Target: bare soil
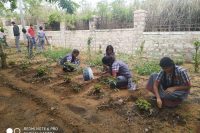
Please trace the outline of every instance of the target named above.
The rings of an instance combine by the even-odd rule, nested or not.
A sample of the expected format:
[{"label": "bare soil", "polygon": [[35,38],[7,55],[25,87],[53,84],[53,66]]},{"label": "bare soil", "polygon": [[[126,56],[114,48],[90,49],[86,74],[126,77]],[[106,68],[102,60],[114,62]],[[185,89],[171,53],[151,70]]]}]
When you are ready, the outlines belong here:
[{"label": "bare soil", "polygon": [[[0,131],[3,133],[8,128],[20,128],[22,132],[25,127],[56,127],[55,133],[77,133],[81,132],[90,133],[140,133],[144,132],[155,133],[167,133],[171,132],[180,133],[200,133],[200,74],[193,73],[193,69],[191,64],[186,64],[183,66],[189,69],[193,87],[191,89],[191,93],[186,101],[176,108],[168,108],[158,109],[153,101],[151,112],[141,112],[135,105],[135,101],[139,98],[149,99],[150,94],[145,90],[145,86],[148,76],[140,76],[135,74],[138,80],[138,84],[139,90],[131,93],[124,89],[116,91],[109,88],[109,86],[100,82],[100,71],[92,67],[94,71],[95,79],[91,81],[83,81],[82,75],[80,72],[70,73],[64,73],[60,67],[55,63],[51,64],[51,73],[41,77],[35,76],[37,67],[41,64],[48,64],[44,56],[38,55],[31,61],[31,65],[25,70],[23,70],[19,67],[21,60],[25,60],[24,53],[15,53],[15,48],[6,49],[8,56],[8,61],[14,61],[16,65],[10,65],[8,69],[0,70]],[[93,93],[95,84],[101,84],[101,89],[100,93]],[[66,76],[72,80],[66,82]],[[84,63],[82,66],[86,66]]]}]

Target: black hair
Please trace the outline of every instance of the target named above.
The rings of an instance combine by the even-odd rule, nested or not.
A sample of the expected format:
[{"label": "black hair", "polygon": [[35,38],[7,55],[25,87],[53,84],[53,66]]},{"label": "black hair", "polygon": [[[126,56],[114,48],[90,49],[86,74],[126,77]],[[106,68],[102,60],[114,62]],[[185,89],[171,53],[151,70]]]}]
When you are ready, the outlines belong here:
[{"label": "black hair", "polygon": [[111,67],[115,60],[116,59],[112,56],[106,56],[102,58],[102,63],[110,67]]},{"label": "black hair", "polygon": [[11,22],[14,26],[15,22],[14,21]]},{"label": "black hair", "polygon": [[22,31],[25,35],[26,33],[27,32],[25,28],[23,28]]},{"label": "black hair", "polygon": [[72,54],[79,54],[80,53],[78,49],[73,49]]},{"label": "black hair", "polygon": [[106,55],[108,55],[108,51],[109,49],[113,52],[111,53],[114,53],[114,49],[112,45],[108,45],[106,48]]},{"label": "black hair", "polygon": [[162,69],[163,68],[173,67],[172,78],[171,84],[167,84],[166,76],[166,72],[164,72],[163,79],[161,82],[161,84],[162,84],[164,89],[166,89],[170,87],[173,87],[174,86],[175,72],[175,64],[173,60],[171,58],[167,57],[163,57],[160,61],[160,65]]},{"label": "black hair", "polygon": [[43,27],[41,26],[38,28],[41,30],[43,30]]},{"label": "black hair", "polygon": [[33,24],[30,24],[30,26],[33,26]]}]

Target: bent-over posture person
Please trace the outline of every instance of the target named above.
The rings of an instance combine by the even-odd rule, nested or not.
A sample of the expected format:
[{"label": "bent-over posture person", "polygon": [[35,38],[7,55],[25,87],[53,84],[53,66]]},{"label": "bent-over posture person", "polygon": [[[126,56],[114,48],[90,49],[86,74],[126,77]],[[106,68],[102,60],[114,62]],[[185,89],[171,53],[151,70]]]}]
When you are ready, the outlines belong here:
[{"label": "bent-over posture person", "polygon": [[121,61],[115,60],[115,57],[111,56],[107,56],[103,57],[102,61],[104,65],[108,66],[112,70],[111,73],[112,76],[117,79],[116,87],[119,88],[127,87],[128,89],[128,90],[132,91],[136,90],[136,83],[135,85],[132,81],[132,75],[128,67],[128,65]]},{"label": "bent-over posture person", "polygon": [[75,49],[71,52],[73,53],[68,54],[63,58],[61,59],[60,64],[61,65],[63,66],[63,71],[68,72],[72,72],[76,70],[76,66],[77,68],[80,64],[80,60],[77,58],[79,54],[79,50]]},{"label": "bent-over posture person", "polygon": [[189,77],[185,69],[176,65],[175,64],[173,60],[168,57],[165,57],[160,60],[160,67],[163,69],[157,74],[158,73],[154,74],[151,75],[146,88],[154,94],[155,94],[157,102],[158,107],[160,108],[163,106],[174,107],[180,104],[183,100],[187,98],[190,89],[190,85],[191,86]]}]

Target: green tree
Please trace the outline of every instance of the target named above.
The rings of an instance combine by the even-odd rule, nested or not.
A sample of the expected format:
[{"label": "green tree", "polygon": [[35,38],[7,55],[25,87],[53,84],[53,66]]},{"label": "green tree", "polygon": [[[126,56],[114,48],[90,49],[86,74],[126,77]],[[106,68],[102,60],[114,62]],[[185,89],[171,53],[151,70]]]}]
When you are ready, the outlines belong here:
[{"label": "green tree", "polygon": [[51,3],[58,3],[59,6],[68,13],[72,14],[76,11],[79,6],[77,3],[71,0],[45,0]]}]

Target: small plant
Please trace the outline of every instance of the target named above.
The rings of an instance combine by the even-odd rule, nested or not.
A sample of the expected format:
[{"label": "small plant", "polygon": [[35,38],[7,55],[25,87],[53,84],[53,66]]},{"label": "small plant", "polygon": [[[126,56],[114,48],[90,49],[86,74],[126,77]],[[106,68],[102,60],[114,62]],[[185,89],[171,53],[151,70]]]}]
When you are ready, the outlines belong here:
[{"label": "small plant", "polygon": [[100,84],[96,84],[93,89],[93,94],[99,94],[101,91],[102,86]]},{"label": "small plant", "polygon": [[64,78],[64,82],[66,83],[70,83],[71,82],[71,78],[70,77],[66,75]]},{"label": "small plant", "polygon": [[47,67],[45,66],[41,66],[37,68],[36,71],[38,77],[41,77],[47,74]]},{"label": "small plant", "polygon": [[141,75],[149,75],[155,72],[159,72],[160,70],[160,66],[158,65],[159,64],[153,61],[149,61],[151,62],[145,62],[140,65],[137,65],[135,68],[138,74]]},{"label": "small plant", "polygon": [[94,58],[89,60],[89,65],[92,67],[98,66],[102,66],[102,55],[96,55]]},{"label": "small plant", "polygon": [[23,60],[20,65],[20,67],[23,71],[27,70],[30,66],[30,62],[26,60]]},{"label": "small plant", "polygon": [[111,89],[116,89],[116,79],[113,77],[104,77],[100,79],[100,83],[107,85],[109,85]]},{"label": "small plant", "polygon": [[147,100],[143,99],[139,99],[136,101],[136,105],[139,109],[140,110],[145,111],[149,111],[151,109],[151,105]]},{"label": "small plant", "polygon": [[200,55],[199,51],[200,45],[200,41],[194,41],[193,44],[195,48],[195,53],[193,59],[194,63],[194,67],[196,73],[197,72],[199,71],[200,59]]},{"label": "small plant", "polygon": [[80,92],[82,88],[81,89],[81,85],[77,84],[74,84],[71,86],[73,91],[77,93],[79,93]]}]

